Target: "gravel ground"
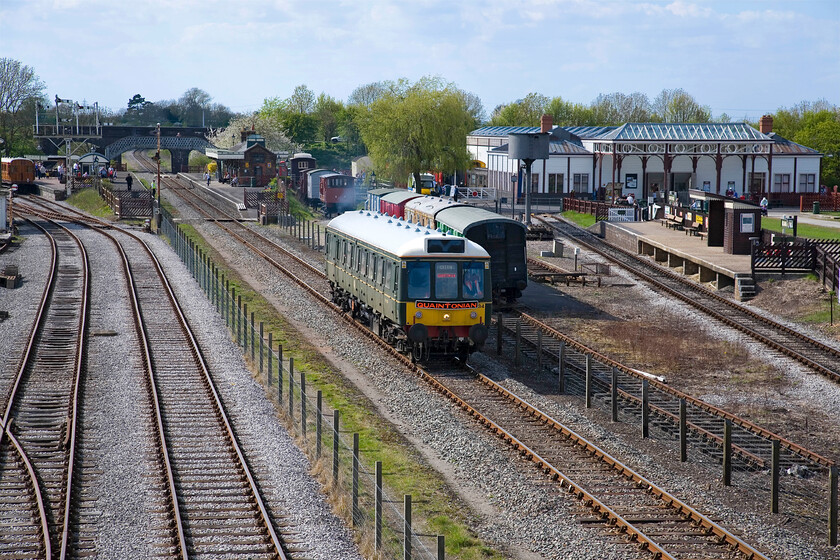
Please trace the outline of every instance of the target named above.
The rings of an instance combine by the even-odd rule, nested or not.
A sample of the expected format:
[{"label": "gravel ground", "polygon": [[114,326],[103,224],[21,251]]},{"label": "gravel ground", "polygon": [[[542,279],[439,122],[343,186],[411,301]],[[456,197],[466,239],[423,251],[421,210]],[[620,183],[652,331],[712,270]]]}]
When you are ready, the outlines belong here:
[{"label": "gravel ground", "polygon": [[283,515],[288,523],[292,523],[300,547],[305,548],[305,558],[330,560],[338,558],[350,560],[361,559],[349,531],[337,517],[332,514],[319,485],[310,474],[311,465],[278,420],[276,411],[267,398],[263,389],[247,369],[241,352],[230,339],[223,318],[217,313],[169,245],[157,237],[149,235],[145,238],[160,260],[202,348],[245,453],[249,457],[272,510]]},{"label": "gravel ground", "polygon": [[95,467],[85,480],[85,503],[78,518],[84,532],[95,543],[96,557],[105,559],[152,558],[162,545],[171,544],[166,517],[161,510],[167,499],[155,458],[155,442],[150,436],[153,430],[149,400],[136,398],[146,393],[142,365],[137,350],[137,336],[132,326],[132,311],[129,304],[127,287],[121,274],[121,262],[113,244],[101,234],[88,230],[78,230],[86,247],[92,274],[89,323],[91,335],[88,340],[86,377],[84,383],[81,443],[85,464]]},{"label": "gravel ground", "polygon": [[[837,551],[827,551],[820,542],[793,534],[783,526],[789,521],[785,516],[763,515],[766,505],[743,495],[738,486],[725,490],[710,473],[719,473],[719,465],[701,459],[688,466],[680,464],[672,449],[655,442],[640,444],[636,428],[612,426],[604,415],[593,414],[591,418],[569,408],[569,403],[558,403],[532,394],[521,384],[511,381],[526,398],[541,402],[559,418],[631,464],[646,476],[699,508],[728,527],[743,532],[749,540],[776,558],[838,558]],[[418,403],[413,402],[424,392],[401,386],[396,393],[392,385],[401,374],[392,375],[393,366],[385,368],[364,354],[361,362],[350,340],[346,341],[330,328],[332,335],[324,338],[332,352],[361,368],[366,379],[376,387],[375,400],[395,423],[446,463],[455,465],[453,482],[469,487],[479,481],[478,494],[486,496],[498,509],[499,515],[492,520],[493,527],[481,534],[491,542],[505,542],[507,532],[521,537],[531,549],[550,557],[559,554],[550,539],[530,536],[556,533],[552,528],[561,527],[555,519],[543,526],[538,522],[518,525],[529,517],[510,504],[520,501],[518,493],[508,491],[513,486],[503,475],[503,496],[485,489],[493,484],[491,473],[496,475],[498,462],[490,461],[475,471],[467,465],[489,451],[475,453],[474,442],[466,443],[454,435],[451,443],[448,431],[458,416],[444,416],[437,410],[426,419],[420,412],[433,405],[425,398]],[[773,356],[783,362],[779,367],[804,376],[795,383],[802,396],[814,390],[832,407],[833,387],[820,377],[801,371],[797,364],[780,356]],[[636,286],[633,290],[647,292],[642,306],[654,305],[653,313],[666,312],[688,316],[721,337],[720,328],[710,327],[700,314],[681,304],[676,307],[644,286]],[[271,291],[286,295],[280,306],[285,314],[298,314],[298,323],[321,324],[330,317],[309,317],[307,311],[298,312],[299,297],[288,297],[290,288],[275,274],[269,283],[262,279],[263,286],[272,285]],[[482,368],[495,369],[499,378],[510,378],[510,372],[496,363],[492,356],[485,355],[474,359]],[[736,341],[750,345],[757,357],[766,357],[766,350],[735,332],[726,332]],[[235,258],[238,270],[249,269],[252,261],[247,258]],[[621,271],[616,271],[616,283],[635,282]],[[405,405],[391,404],[399,394],[411,399]],[[398,414],[404,406],[414,411],[408,418]],[[743,398],[756,398],[745,388]],[[548,249],[536,243],[533,252]],[[587,550],[574,551],[585,558]],[[816,389],[809,389],[808,384],[816,384]],[[539,498],[530,503],[542,503]]]}]

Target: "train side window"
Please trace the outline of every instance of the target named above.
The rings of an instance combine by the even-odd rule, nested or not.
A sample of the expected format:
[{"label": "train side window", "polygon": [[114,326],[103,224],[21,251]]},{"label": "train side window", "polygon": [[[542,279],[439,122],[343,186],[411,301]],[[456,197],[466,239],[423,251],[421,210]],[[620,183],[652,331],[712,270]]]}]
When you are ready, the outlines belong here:
[{"label": "train side window", "polygon": [[378,255],[374,255],[373,266],[373,274],[372,279],[375,283],[380,277],[379,271],[381,263],[381,259]]},{"label": "train side window", "polygon": [[357,250],[356,261],[356,271],[359,272],[361,271],[362,261],[362,248],[358,246]]},{"label": "train side window", "polygon": [[410,300],[429,298],[431,292],[430,287],[431,283],[430,272],[430,262],[407,262],[408,292],[407,296]]},{"label": "train side window", "polygon": [[393,275],[393,264],[390,260],[385,263],[384,277],[384,283],[386,287],[391,286]]}]

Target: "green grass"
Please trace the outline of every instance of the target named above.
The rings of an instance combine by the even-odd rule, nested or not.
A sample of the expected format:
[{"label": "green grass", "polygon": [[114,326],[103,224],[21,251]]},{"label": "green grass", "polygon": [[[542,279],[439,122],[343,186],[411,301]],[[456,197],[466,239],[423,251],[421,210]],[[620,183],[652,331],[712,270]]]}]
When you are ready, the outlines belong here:
[{"label": "green grass", "polygon": [[[285,358],[294,357],[296,378],[303,372],[306,378],[309,396],[321,389],[324,402],[329,408],[341,410],[341,431],[345,439],[352,433],[359,433],[363,461],[366,470],[373,471],[375,461],[382,461],[388,490],[392,496],[413,494],[415,520],[429,519],[429,527],[422,532],[434,531],[446,537],[447,557],[467,560],[500,559],[504,557],[490,548],[469,532],[463,513],[438,473],[420,461],[413,451],[407,451],[408,444],[402,435],[378,414],[374,405],[327,362],[317,349],[310,344],[275,308],[234,271],[225,266],[224,260],[191,224],[179,224],[185,235],[219,267],[229,286],[254,315],[255,325],[263,321],[265,337],[271,331],[275,350],[278,343],[283,345]],[[303,204],[292,202],[292,210],[305,215],[310,213]],[[329,437],[325,437],[325,446],[331,445]],[[253,372],[258,369],[258,364],[251,364]],[[342,464],[349,461],[350,457],[342,457]],[[276,387],[269,392],[276,393]],[[264,375],[260,381],[266,382]]]},{"label": "green grass", "polygon": [[[797,228],[797,233],[798,237],[803,237],[813,239],[840,240],[840,228],[836,228],[826,227],[808,224],[798,223]],[[762,217],[761,222],[762,229],[775,232],[782,233],[781,222],[781,218],[774,218]],[[793,233],[789,230],[785,233],[789,235]]]},{"label": "green grass", "polygon": [[595,216],[590,214],[581,213],[574,211],[562,211],[562,216],[582,227],[585,228],[589,227],[595,224],[596,222]]},{"label": "green grass", "polygon": [[84,188],[71,195],[66,201],[77,208],[99,218],[113,218],[114,214],[112,210],[99,195],[95,188]]}]

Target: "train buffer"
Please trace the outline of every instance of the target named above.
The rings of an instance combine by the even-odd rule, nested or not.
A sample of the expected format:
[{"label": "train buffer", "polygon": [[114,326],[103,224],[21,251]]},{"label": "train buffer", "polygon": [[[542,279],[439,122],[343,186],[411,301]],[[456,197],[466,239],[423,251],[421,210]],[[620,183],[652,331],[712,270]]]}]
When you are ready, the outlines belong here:
[{"label": "train buffer", "polygon": [[0,273],[0,285],[6,288],[14,289],[20,285],[20,277],[18,267],[15,265],[7,265],[4,269],[2,273]]}]

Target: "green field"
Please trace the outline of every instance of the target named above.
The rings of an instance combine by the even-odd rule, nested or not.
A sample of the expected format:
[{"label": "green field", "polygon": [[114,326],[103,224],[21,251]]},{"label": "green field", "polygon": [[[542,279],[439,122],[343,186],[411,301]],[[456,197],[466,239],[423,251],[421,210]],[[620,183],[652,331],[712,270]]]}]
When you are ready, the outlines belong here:
[{"label": "green field", "polygon": [[[840,228],[826,227],[808,224],[799,223],[797,227],[797,236],[812,239],[840,240]],[[781,219],[775,218],[762,217],[761,221],[761,225],[763,229],[774,232],[782,233],[781,223]],[[784,233],[791,234],[790,230]]]}]

